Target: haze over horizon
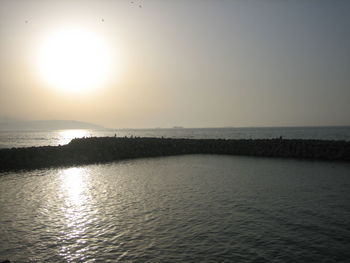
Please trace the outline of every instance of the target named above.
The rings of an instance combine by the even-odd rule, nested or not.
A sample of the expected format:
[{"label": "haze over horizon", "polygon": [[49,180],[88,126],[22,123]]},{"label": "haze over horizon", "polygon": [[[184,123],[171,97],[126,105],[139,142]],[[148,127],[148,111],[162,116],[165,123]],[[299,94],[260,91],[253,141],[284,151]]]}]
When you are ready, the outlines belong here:
[{"label": "haze over horizon", "polygon": [[96,124],[111,128],[141,128],[182,126],[186,127],[309,126],[350,125],[350,17],[350,2],[345,0],[328,1],[324,0],[209,1],[105,1],[1,0],[0,8],[0,116],[12,119],[43,120],[77,120]]}]

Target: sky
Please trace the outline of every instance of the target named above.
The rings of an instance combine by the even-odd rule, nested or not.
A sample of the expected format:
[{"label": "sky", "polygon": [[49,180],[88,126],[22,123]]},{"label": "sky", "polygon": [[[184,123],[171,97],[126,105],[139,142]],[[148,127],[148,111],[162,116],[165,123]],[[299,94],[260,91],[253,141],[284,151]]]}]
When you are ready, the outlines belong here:
[{"label": "sky", "polygon": [[[0,0],[0,118],[27,120],[77,120],[90,122],[112,128],[146,128],[179,126],[190,127],[306,126],[350,125],[350,0],[217,0],[177,1],[164,0],[104,1]],[[83,87],[73,92],[76,78],[56,79],[63,75],[55,75],[57,62],[62,57],[76,57],[72,53],[54,50],[74,41],[74,34],[82,29],[86,32],[85,44],[78,43],[79,61],[65,61],[62,65],[67,74],[94,61],[95,66],[74,75],[85,79]],[[90,88],[84,88],[85,82],[92,82],[105,65],[104,77]],[[94,59],[82,52],[95,43],[98,47]],[[63,40],[55,38],[63,29],[74,32]],[[107,56],[104,65],[96,63],[101,56]],[[46,62],[38,65],[41,54]],[[71,83],[70,88],[62,88],[67,82]],[[54,48],[47,48],[49,41]]]}]

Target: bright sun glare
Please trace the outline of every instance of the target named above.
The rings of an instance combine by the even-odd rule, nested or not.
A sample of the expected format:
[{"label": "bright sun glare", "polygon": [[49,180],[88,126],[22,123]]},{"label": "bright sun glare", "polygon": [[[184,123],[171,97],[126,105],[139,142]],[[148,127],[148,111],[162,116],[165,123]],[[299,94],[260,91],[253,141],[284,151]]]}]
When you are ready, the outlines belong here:
[{"label": "bright sun glare", "polygon": [[93,88],[98,88],[106,82],[111,71],[111,53],[107,46],[97,34],[81,29],[65,29],[54,33],[47,38],[42,44],[39,49],[38,56],[38,66],[41,77],[51,86],[63,91],[72,92],[81,92],[89,90]]}]

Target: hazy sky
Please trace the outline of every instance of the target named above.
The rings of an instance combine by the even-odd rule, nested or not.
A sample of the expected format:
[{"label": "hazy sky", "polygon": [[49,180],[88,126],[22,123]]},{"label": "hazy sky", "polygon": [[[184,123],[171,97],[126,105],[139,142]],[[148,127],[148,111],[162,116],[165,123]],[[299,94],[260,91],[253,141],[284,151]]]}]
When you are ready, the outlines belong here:
[{"label": "hazy sky", "polygon": [[[194,1],[166,0],[100,1],[0,0],[0,117],[24,119],[72,119],[91,122],[115,128],[168,127],[176,126],[195,127],[253,126],[350,125],[350,1],[346,0],[262,0]],[[39,77],[36,59],[38,51],[47,38],[62,28],[85,28],[109,46],[113,62],[108,79],[96,89],[72,93],[53,88]]]}]

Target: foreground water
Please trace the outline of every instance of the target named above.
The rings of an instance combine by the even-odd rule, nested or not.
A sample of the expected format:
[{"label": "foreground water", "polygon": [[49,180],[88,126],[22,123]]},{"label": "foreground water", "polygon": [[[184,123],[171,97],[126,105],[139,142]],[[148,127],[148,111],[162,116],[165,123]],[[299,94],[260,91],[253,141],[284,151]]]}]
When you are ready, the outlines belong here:
[{"label": "foreground water", "polygon": [[1,174],[0,179],[0,261],[6,258],[16,262],[228,262],[346,262],[350,257],[350,190],[349,164],[230,156],[190,155],[186,156],[132,160],[102,165],[94,165],[62,169],[39,170],[13,174]]},{"label": "foreground water", "polygon": [[33,131],[0,131],[0,148],[40,146],[53,145],[63,145],[69,143],[72,139],[76,138],[96,136],[98,137],[105,136],[115,136],[122,137],[126,136],[151,137],[181,138],[200,139],[270,139],[282,137],[286,139],[311,139],[334,140],[345,140],[350,141],[350,126],[339,127],[333,126],[328,127],[284,127],[256,128],[211,128],[181,129],[127,129],[113,130],[109,129],[103,130],[75,130],[71,129],[65,130],[53,130],[49,131],[45,130]]}]

